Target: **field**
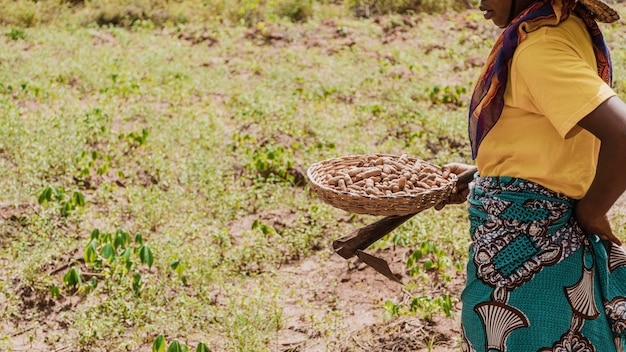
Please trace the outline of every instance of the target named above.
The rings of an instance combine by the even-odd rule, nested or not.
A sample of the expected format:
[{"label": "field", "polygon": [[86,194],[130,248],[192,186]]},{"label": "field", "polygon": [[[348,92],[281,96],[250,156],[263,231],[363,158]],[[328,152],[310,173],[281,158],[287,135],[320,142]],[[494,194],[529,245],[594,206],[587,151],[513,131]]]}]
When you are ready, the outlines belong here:
[{"label": "field", "polygon": [[[237,24],[216,20],[157,25],[150,20],[137,20],[129,26],[84,24],[73,21],[5,21],[0,26],[0,257],[0,351],[459,351],[459,302],[469,241],[465,206],[450,206],[441,211],[425,210],[368,249],[389,261],[394,271],[404,273],[405,286],[396,284],[355,260],[344,260],[332,251],[331,241],[378,219],[333,208],[320,200],[307,184],[306,169],[314,162],[338,156],[371,153],[407,154],[440,165],[453,161],[471,162],[466,131],[467,104],[477,75],[499,31],[474,10],[434,14],[390,14],[359,19],[328,6],[324,16],[312,14],[306,21],[271,20]],[[623,19],[615,25],[601,25],[612,50],[616,92],[626,98],[626,27]],[[611,218],[619,238],[626,239],[626,209],[623,200],[612,209]]]}]

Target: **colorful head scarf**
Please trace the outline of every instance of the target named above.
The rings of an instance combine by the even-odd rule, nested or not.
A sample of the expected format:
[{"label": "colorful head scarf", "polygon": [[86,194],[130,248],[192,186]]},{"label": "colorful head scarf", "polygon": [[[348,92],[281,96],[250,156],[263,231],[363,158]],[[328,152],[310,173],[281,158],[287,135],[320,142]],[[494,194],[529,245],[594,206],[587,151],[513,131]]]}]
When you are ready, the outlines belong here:
[{"label": "colorful head scarf", "polygon": [[469,134],[473,159],[476,158],[479,145],[498,120],[504,107],[504,93],[508,78],[509,64],[518,45],[526,38],[527,34],[545,26],[556,26],[568,18],[573,11],[584,21],[591,35],[593,47],[597,62],[598,75],[608,84],[612,85],[612,68],[609,51],[602,34],[594,18],[594,14],[577,1],[569,0],[542,0],[534,3],[515,18],[511,23],[501,34],[495,44],[479,77],[471,99],[469,113]]}]

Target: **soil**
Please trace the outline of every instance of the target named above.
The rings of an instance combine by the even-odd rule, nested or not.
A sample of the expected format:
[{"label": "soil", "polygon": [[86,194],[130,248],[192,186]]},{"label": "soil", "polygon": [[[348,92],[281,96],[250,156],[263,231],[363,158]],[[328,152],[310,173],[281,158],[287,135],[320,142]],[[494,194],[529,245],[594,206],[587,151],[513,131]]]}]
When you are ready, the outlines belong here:
[{"label": "soil", "polygon": [[[454,316],[449,318],[437,315],[429,320],[414,317],[390,318],[386,316],[382,307],[385,301],[400,302],[410,298],[406,288],[380,274],[357,259],[346,260],[335,254],[329,255],[325,252],[305,259],[296,265],[285,268],[280,272],[285,284],[283,292],[289,292],[293,298],[284,302],[285,328],[280,335],[276,343],[276,351],[306,351],[311,352],[335,350],[340,351],[425,351],[429,341],[434,341],[436,347],[431,351],[454,351],[458,346],[458,336],[460,336],[460,306],[457,302],[454,308]],[[327,340],[303,315],[308,309],[321,316],[334,314],[339,317],[337,331],[342,332],[336,340]],[[393,273],[402,273],[409,249],[405,248],[379,250],[372,253],[387,260]],[[459,276],[446,286],[451,291],[460,293],[464,279]]]}]

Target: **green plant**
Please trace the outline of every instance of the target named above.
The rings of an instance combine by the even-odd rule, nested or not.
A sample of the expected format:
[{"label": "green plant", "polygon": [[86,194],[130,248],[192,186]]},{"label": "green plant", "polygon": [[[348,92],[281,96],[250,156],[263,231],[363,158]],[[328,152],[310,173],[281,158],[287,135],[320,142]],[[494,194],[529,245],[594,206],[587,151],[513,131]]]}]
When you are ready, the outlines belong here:
[{"label": "green plant", "polygon": [[226,11],[226,17],[235,23],[247,26],[252,26],[267,19],[267,15],[268,11],[266,2],[261,0],[236,0],[232,4]]},{"label": "green plant", "polygon": [[123,133],[119,135],[119,140],[126,140],[130,148],[136,148],[142,146],[146,144],[149,133],[146,128],[142,128],[141,132],[131,132],[127,134]]},{"label": "green plant", "polygon": [[[153,253],[148,245],[144,243],[141,235],[137,233],[133,238],[126,232],[120,229],[114,233],[103,233],[98,229],[94,229],[90,235],[90,239],[83,252],[83,258],[87,266],[94,271],[94,275],[101,275],[107,283],[110,280],[123,280],[130,275],[130,287],[135,294],[139,295],[142,285],[142,276],[138,269],[138,262],[147,265],[150,269],[154,263]],[[79,279],[70,281],[75,286],[80,286],[80,272],[74,272],[72,277],[78,276]],[[97,284],[97,280],[92,282],[91,288],[95,288]]]},{"label": "green plant", "polygon": [[61,215],[65,217],[69,215],[77,209],[85,206],[85,201],[84,196],[80,191],[75,191],[70,194],[67,193],[65,187],[61,185],[62,186],[46,186],[39,192],[38,201],[40,205],[48,205],[49,203],[53,203],[57,204]]},{"label": "green plant", "polygon": [[440,88],[437,84],[431,88],[426,90],[430,99],[433,104],[451,104],[460,107],[466,105],[463,99],[463,95],[468,91],[465,87],[457,85],[453,87],[447,86]]},{"label": "green plant", "polygon": [[[190,351],[187,345],[179,342],[178,340],[174,340],[168,345],[163,335],[159,335],[155,340],[152,345],[151,352],[186,352]],[[195,352],[212,352],[207,345],[201,342],[196,346]]]},{"label": "green plant", "polygon": [[313,8],[313,0],[280,0],[276,5],[275,10],[276,14],[280,17],[285,17],[289,19],[294,22],[305,22],[313,16],[314,9]]},{"label": "green plant", "polygon": [[12,40],[16,41],[18,40],[22,40],[26,38],[26,34],[25,30],[16,28],[12,28],[9,32],[6,33],[6,36]]},{"label": "green plant", "polygon": [[175,271],[178,276],[180,279],[183,285],[187,285],[187,275],[185,275],[185,266],[181,263],[180,259],[176,259],[170,263],[170,268]]},{"label": "green plant", "polygon": [[246,153],[251,159],[245,166],[254,178],[261,182],[282,182],[295,183],[294,170],[295,162],[293,154],[290,150],[280,144],[267,143],[260,148],[251,149],[247,149]]},{"label": "green plant", "polygon": [[134,239],[125,231],[118,229],[114,234],[110,233],[103,233],[98,229],[94,229],[90,236],[90,241],[84,251],[84,256],[85,262],[97,269],[101,268],[107,263],[113,263],[117,261],[121,261],[125,267],[129,269],[135,265],[131,258],[136,255],[142,264],[147,264],[150,268],[153,264],[154,260],[152,252],[146,243],[144,244],[142,236],[138,233],[134,235]]},{"label": "green plant", "polygon": [[82,285],[82,280],[81,276],[80,269],[76,268],[77,267],[73,267],[68,270],[68,271],[63,277],[63,284],[68,288],[72,288],[76,289]]},{"label": "green plant", "polygon": [[434,315],[441,310],[447,317],[452,317],[452,310],[453,306],[452,299],[450,295],[446,294],[446,295],[434,299],[427,295],[418,296],[413,298],[410,303],[410,308],[411,314],[419,314],[421,318],[431,320]]},{"label": "green plant", "polygon": [[454,268],[458,269],[458,267],[444,250],[440,249],[433,243],[429,241],[425,241],[420,244],[419,248],[414,251],[407,260],[406,266],[411,276],[416,276],[422,274],[424,269],[427,272],[432,272],[445,283],[450,281],[451,277],[447,270]]},{"label": "green plant", "polygon": [[100,176],[106,174],[109,170],[111,163],[111,157],[103,154],[97,151],[88,152],[83,150],[80,155],[77,159],[77,165],[80,170],[79,173],[79,177],[85,177],[91,175],[94,169],[96,174]]},{"label": "green plant", "polygon": [[397,317],[400,315],[401,311],[401,305],[393,302],[389,300],[386,300],[384,304],[384,309],[390,318]]}]

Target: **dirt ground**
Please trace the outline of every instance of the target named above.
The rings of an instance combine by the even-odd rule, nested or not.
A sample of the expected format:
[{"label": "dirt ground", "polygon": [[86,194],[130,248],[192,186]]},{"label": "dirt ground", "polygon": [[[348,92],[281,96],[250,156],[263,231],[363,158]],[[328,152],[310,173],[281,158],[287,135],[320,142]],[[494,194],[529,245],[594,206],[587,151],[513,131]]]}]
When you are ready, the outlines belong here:
[{"label": "dirt ground", "polygon": [[[400,284],[393,282],[357,260],[346,261],[338,255],[326,256],[317,255],[306,259],[297,266],[286,268],[281,271],[286,282],[285,291],[295,290],[294,299],[285,302],[285,329],[277,342],[276,351],[306,351],[311,352],[335,350],[350,351],[426,351],[425,346],[429,340],[434,340],[436,348],[431,351],[455,351],[460,333],[460,305],[456,304],[454,308],[455,315],[452,319],[437,315],[430,322],[413,317],[386,319],[382,307],[384,301],[400,302],[410,297]],[[322,336],[311,338],[312,326],[303,324],[301,302],[304,300],[322,314],[330,311],[340,316],[338,330],[343,332],[341,341],[327,341]],[[375,252],[377,256],[387,259],[394,273],[402,272],[407,249],[399,250],[389,249]],[[448,286],[453,291],[460,292],[464,279],[458,276]]]}]

